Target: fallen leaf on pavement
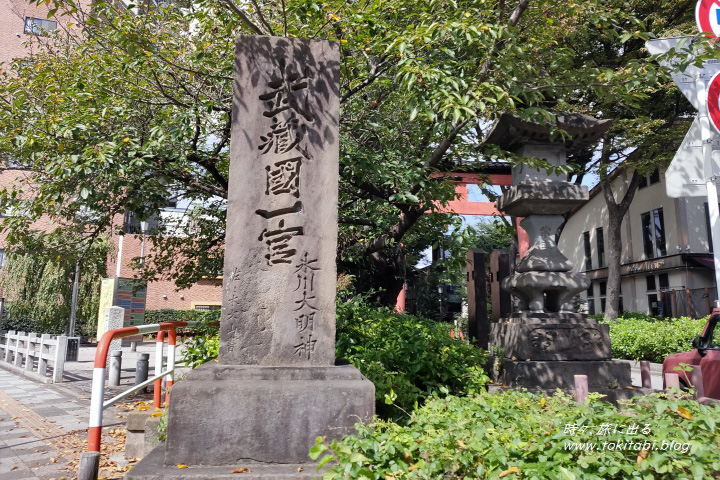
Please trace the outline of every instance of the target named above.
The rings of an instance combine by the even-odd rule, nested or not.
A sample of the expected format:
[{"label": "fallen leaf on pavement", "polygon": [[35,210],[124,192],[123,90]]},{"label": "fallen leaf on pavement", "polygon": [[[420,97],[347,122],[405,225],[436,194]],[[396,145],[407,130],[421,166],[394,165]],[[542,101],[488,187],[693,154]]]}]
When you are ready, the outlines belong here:
[{"label": "fallen leaf on pavement", "polygon": [[237,468],[233,470],[229,473],[237,474],[235,473],[248,473],[251,471],[247,468]]}]

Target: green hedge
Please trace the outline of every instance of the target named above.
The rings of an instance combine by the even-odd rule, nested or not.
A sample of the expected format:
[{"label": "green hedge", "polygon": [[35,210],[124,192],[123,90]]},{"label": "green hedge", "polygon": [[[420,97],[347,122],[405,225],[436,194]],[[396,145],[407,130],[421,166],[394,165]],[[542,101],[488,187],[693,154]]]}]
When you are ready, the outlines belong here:
[{"label": "green hedge", "polygon": [[[377,414],[383,418],[392,418],[399,421],[409,419],[409,413],[433,394],[438,393],[461,395],[478,392],[489,379],[481,368],[486,359],[484,352],[463,341],[451,338],[449,326],[432,320],[393,312],[388,309],[370,306],[357,299],[338,302],[337,311],[337,357],[346,359],[358,368],[376,386]],[[193,368],[217,356],[218,352],[217,329],[209,328],[184,344],[185,363]]]},{"label": "green hedge", "polygon": [[633,360],[647,360],[661,364],[665,358],[671,354],[690,350],[693,338],[700,335],[708,318],[694,319],[686,317],[675,319],[660,319],[644,315],[633,314],[620,317],[615,321],[610,323],[610,334],[613,358]]},{"label": "green hedge", "polygon": [[202,321],[211,323],[220,321],[220,310],[183,310],[161,309],[157,310],[145,310],[145,324],[152,324],[173,321]]},{"label": "green hedge", "polygon": [[386,308],[375,307],[358,300],[337,303],[337,356],[348,360],[360,370],[376,387],[377,413],[380,417],[406,421],[410,412],[435,393],[461,395],[479,392],[489,379],[481,368],[486,360],[485,352],[461,340],[451,338],[449,325],[428,319],[394,312]]},{"label": "green hedge", "polygon": [[[359,434],[329,443],[320,437],[311,451],[311,458],[323,457],[320,464],[329,463],[330,467],[323,476],[323,480],[364,479],[368,480],[455,479],[617,480],[634,479],[720,479],[720,459],[716,426],[720,421],[720,408],[701,405],[694,401],[666,395],[639,397],[619,408],[607,403],[592,401],[587,405],[578,404],[565,394],[543,397],[521,392],[508,391],[494,396],[483,392],[473,397],[434,398],[413,414],[407,427],[388,422],[357,426]],[[573,448],[572,443],[596,445],[592,451]]]}]

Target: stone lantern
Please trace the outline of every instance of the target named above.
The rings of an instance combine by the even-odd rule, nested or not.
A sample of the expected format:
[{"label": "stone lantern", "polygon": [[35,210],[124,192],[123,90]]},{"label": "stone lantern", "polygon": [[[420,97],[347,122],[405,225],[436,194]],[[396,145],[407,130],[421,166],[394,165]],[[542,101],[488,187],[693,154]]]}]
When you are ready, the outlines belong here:
[{"label": "stone lantern", "polygon": [[[565,220],[562,216],[589,199],[587,187],[569,183],[565,175],[539,170],[521,162],[512,169],[513,185],[497,201],[498,211],[521,219],[519,223],[530,237],[529,249],[515,266],[514,273],[503,280],[502,287],[517,299],[516,312],[491,326],[490,347],[493,352],[502,352],[503,367],[497,379],[500,383],[531,388],[550,389],[572,387],[574,374],[588,374],[591,389],[602,390],[613,384],[630,384],[629,365],[611,361],[609,327],[572,310],[572,298],[590,286],[590,281],[584,273],[572,273],[572,263],[557,249],[556,235]],[[610,126],[611,120],[599,120],[580,114],[558,114],[556,126],[527,121],[504,113],[484,141],[521,156],[544,159],[553,167],[565,165],[567,155],[583,151],[595,145]],[[564,131],[567,135],[551,135],[554,126]]]}]

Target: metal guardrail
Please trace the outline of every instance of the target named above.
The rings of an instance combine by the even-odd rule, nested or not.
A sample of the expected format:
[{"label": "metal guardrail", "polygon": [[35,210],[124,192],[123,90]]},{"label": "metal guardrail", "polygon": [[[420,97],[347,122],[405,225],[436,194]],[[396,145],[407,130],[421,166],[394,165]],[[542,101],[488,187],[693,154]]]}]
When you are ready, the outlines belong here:
[{"label": "metal guardrail", "polygon": [[[166,388],[171,387],[174,381],[176,333],[177,328],[194,326],[201,322],[195,321],[191,322],[170,322],[121,328],[107,331],[100,340],[97,346],[94,365],[90,414],[88,433],[88,452],[99,452],[101,443],[103,410],[152,383],[154,383],[154,408],[161,408],[161,387],[163,376],[166,380]],[[108,400],[104,401],[105,387],[105,375],[107,364],[108,352],[111,340],[138,334],[145,334],[158,332],[156,340],[155,376],[140,384],[128,389]],[[165,332],[168,338],[167,367],[163,372],[163,356]],[[166,401],[169,401],[169,392],[166,392]]]}]

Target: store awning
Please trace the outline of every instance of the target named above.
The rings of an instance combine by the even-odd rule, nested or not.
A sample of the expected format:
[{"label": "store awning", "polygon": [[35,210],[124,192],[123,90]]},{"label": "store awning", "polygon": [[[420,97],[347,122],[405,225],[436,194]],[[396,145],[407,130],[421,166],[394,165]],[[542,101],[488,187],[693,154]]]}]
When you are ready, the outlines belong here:
[{"label": "store awning", "polygon": [[694,263],[702,267],[705,267],[710,269],[714,269],[714,260],[712,255],[704,255],[702,256],[688,256],[687,258],[689,262]]}]

